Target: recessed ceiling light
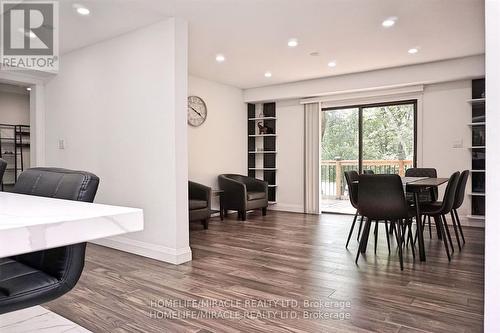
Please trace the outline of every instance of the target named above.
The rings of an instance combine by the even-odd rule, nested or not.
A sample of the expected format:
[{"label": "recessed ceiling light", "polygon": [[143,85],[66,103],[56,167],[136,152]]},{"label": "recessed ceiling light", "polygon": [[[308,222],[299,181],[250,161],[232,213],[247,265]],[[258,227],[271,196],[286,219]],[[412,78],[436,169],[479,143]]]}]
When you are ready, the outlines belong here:
[{"label": "recessed ceiling light", "polygon": [[382,26],[386,28],[388,28],[394,26],[397,20],[397,17],[389,17],[382,22]]},{"label": "recessed ceiling light", "polygon": [[416,48],[410,48],[408,51],[409,54],[414,54],[418,53],[419,50]]},{"label": "recessed ceiling light", "polygon": [[31,91],[31,87],[27,87],[26,89],[27,91]]},{"label": "recessed ceiling light", "polygon": [[225,56],[222,54],[217,54],[215,60],[220,63],[221,63],[225,61]]},{"label": "recessed ceiling light", "polygon": [[86,16],[90,14],[90,10],[87,8],[79,4],[73,4],[73,8],[75,9],[77,13],[83,16]]},{"label": "recessed ceiling light", "polygon": [[329,67],[332,68],[336,67],[336,62],[334,61],[330,61],[328,64]]},{"label": "recessed ceiling light", "polygon": [[268,71],[269,72],[265,72],[264,76],[267,78],[268,78],[272,77],[272,73]]},{"label": "recessed ceiling light", "polygon": [[294,48],[292,47],[297,47],[298,45],[298,40],[295,38],[291,38],[290,40],[289,38],[288,45],[288,46]]}]

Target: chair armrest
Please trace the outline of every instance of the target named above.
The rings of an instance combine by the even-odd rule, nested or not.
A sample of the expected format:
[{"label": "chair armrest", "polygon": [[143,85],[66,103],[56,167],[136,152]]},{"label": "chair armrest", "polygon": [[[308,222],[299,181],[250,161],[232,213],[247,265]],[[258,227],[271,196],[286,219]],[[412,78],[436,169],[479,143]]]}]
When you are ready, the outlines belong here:
[{"label": "chair armrest", "polygon": [[219,175],[218,180],[220,188],[224,191],[224,207],[227,209],[245,209],[246,205],[247,197],[247,189],[246,184],[233,179],[227,177],[223,175]]},{"label": "chair armrest", "polygon": [[207,201],[210,206],[211,196],[211,188],[207,186],[197,183],[190,181],[189,180],[188,186],[189,198],[192,199],[203,200]]}]

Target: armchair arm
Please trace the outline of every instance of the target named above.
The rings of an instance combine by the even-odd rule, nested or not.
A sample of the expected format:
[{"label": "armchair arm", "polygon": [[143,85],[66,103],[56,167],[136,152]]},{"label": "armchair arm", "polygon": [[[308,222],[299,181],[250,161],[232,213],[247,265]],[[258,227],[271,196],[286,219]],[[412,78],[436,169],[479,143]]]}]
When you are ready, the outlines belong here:
[{"label": "armchair arm", "polygon": [[224,199],[223,204],[225,209],[230,209],[241,210],[246,209],[247,193],[247,188],[245,183],[232,179],[223,175],[219,175],[218,180],[220,188],[224,191]]},{"label": "armchair arm", "polygon": [[263,192],[268,192],[268,182],[254,178],[250,177],[246,177],[245,180],[246,186],[248,191]]},{"label": "armchair arm", "polygon": [[211,188],[207,186],[197,183],[190,181],[189,180],[188,186],[189,198],[192,199],[203,200],[207,201],[210,206],[211,196]]}]

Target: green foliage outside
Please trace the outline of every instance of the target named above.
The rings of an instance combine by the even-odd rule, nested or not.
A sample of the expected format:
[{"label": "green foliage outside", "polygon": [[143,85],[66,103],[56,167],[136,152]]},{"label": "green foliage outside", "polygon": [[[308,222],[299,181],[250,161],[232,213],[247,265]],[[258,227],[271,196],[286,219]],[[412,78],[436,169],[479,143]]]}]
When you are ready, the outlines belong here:
[{"label": "green foliage outside", "polygon": [[[363,160],[413,160],[413,132],[414,124],[413,105],[396,105],[392,106],[363,108]],[[350,109],[331,110],[323,112],[322,127],[322,160],[334,160],[338,158],[342,160],[357,160],[359,135],[358,128],[358,108]]]}]

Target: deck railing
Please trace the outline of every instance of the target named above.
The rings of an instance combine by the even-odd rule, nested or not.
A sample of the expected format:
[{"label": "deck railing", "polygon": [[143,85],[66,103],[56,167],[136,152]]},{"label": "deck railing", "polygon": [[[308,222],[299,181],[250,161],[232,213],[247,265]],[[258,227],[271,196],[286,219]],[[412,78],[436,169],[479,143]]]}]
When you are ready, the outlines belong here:
[{"label": "deck railing", "polygon": [[[346,182],[344,175],[344,171],[358,170],[358,160],[345,160],[337,159],[335,160],[325,160],[321,161],[321,190],[323,199],[347,199],[348,197]],[[363,160],[363,170],[372,170],[376,174],[399,174],[400,176],[404,176],[406,169],[410,168],[413,164],[412,160]]]}]

